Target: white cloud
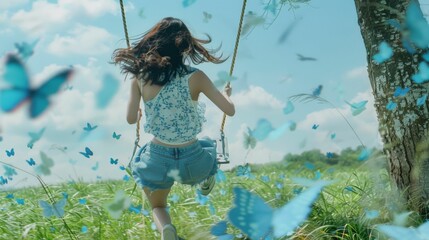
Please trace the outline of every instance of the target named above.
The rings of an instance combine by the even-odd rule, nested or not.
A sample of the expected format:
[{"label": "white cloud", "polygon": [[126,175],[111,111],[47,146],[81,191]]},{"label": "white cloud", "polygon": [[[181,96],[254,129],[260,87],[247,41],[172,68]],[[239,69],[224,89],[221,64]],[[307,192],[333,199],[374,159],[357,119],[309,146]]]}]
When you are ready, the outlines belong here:
[{"label": "white cloud", "polygon": [[78,25],[70,31],[68,36],[64,36],[56,35],[53,41],[49,44],[48,49],[49,52],[55,55],[61,56],[72,55],[95,55],[105,53],[111,51],[112,42],[114,38],[106,29],[93,26]]},{"label": "white cloud", "polygon": [[367,66],[360,66],[355,68],[354,68],[346,72],[346,78],[349,79],[354,79],[363,78],[367,79],[368,77],[368,75]]},{"label": "white cloud", "polygon": [[0,1],[0,10],[3,9],[8,9],[22,5],[23,5],[29,2],[29,0],[12,0],[6,1],[8,0],[2,0],[4,1]]},{"label": "white cloud", "polygon": [[231,96],[231,98],[235,104],[236,107],[258,107],[274,109],[280,109],[284,107],[284,103],[279,100],[268,92],[263,88],[258,86],[250,85],[248,89],[237,93]]},{"label": "white cloud", "polygon": [[106,13],[116,14],[116,4],[114,0],[60,0],[56,3],[51,3],[45,0],[34,1],[30,10],[20,10],[13,14],[10,21],[15,24],[24,31],[30,34],[41,36],[43,34],[49,31],[54,31],[61,27],[70,24],[72,18],[81,16],[98,17]]}]

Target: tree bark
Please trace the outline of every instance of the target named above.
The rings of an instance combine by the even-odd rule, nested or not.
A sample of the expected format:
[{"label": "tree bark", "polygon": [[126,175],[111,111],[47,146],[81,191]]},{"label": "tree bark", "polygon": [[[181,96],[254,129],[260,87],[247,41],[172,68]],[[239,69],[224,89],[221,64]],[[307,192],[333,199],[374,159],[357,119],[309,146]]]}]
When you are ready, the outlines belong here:
[{"label": "tree bark", "polygon": [[[358,22],[367,52],[368,73],[375,101],[375,107],[379,122],[379,131],[384,143],[384,152],[387,156],[392,186],[400,190],[411,209],[418,212],[425,218],[429,217],[429,171],[428,142],[429,113],[428,100],[421,106],[417,106],[417,99],[429,91],[429,83],[417,84],[412,81],[411,76],[418,72],[418,66],[422,59],[423,50],[416,48],[417,52],[411,56],[402,46],[402,34],[386,22],[390,19],[395,19],[404,23],[406,8],[412,0],[355,0]],[[393,57],[379,65],[371,59],[378,51],[378,46],[383,41],[387,41],[394,51]],[[396,87],[409,87],[410,91],[403,97],[393,97]],[[386,106],[390,101],[396,102],[397,106],[393,111],[387,110]]]}]

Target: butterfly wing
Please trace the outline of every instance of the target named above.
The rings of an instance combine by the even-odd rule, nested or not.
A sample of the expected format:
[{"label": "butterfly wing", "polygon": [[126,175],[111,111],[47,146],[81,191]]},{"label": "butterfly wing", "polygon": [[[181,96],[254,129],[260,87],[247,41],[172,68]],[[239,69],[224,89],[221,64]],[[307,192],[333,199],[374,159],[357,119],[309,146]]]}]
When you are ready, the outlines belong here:
[{"label": "butterfly wing", "polygon": [[424,239],[419,237],[417,231],[414,229],[397,226],[389,225],[380,225],[376,228],[380,231],[394,240],[413,240]]},{"label": "butterfly wing", "polygon": [[54,204],[52,208],[53,212],[53,214],[59,218],[63,217],[65,212],[64,213],[64,208],[66,204],[67,203],[66,198],[62,198],[62,199]]},{"label": "butterfly wing", "polygon": [[3,76],[3,80],[11,85],[11,88],[5,89],[0,90],[0,106],[3,111],[9,112],[17,108],[29,95],[29,78],[24,65],[16,55],[11,54],[6,57],[4,72]]},{"label": "butterfly wing", "polygon": [[49,105],[49,96],[54,94],[58,92],[61,88],[63,84],[67,82],[70,78],[73,72],[73,69],[67,69],[58,73],[45,82],[42,86],[35,90],[31,97],[32,97],[30,107],[30,118],[37,118],[40,114],[44,112]]},{"label": "butterfly wing", "polygon": [[119,88],[119,81],[111,75],[109,74],[108,74],[104,76],[103,80],[102,87],[97,93],[96,97],[96,101],[97,107],[102,109],[106,107],[111,101],[114,96],[117,92]]},{"label": "butterfly wing", "polygon": [[47,202],[43,200],[39,200],[39,205],[43,210],[43,216],[47,218],[48,218],[53,215],[54,215],[54,214],[53,210],[52,205],[51,205]]},{"label": "butterfly wing", "polygon": [[275,237],[281,237],[292,232],[304,221],[305,221],[312,209],[312,205],[315,201],[323,188],[331,183],[331,181],[319,181],[305,191],[299,194],[299,195],[284,206],[277,210],[273,212],[272,222]]},{"label": "butterfly wing", "polygon": [[230,222],[244,233],[248,235],[252,239],[259,239],[265,236],[269,233],[271,226],[271,221],[273,214],[273,210],[258,196],[242,188],[234,187],[233,192],[235,197],[234,200],[234,206],[228,213],[228,217]]}]

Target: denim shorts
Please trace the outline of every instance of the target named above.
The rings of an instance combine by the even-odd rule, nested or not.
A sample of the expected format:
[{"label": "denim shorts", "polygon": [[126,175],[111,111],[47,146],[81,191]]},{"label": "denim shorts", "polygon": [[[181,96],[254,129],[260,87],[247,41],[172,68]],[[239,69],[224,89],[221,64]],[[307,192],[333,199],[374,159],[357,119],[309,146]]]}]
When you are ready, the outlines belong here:
[{"label": "denim shorts", "polygon": [[183,184],[192,185],[196,185],[217,172],[216,150],[215,141],[208,139],[201,139],[190,145],[183,147],[168,147],[150,142],[142,147],[138,152],[136,156],[130,164],[131,171],[135,181],[142,187],[146,187],[153,191],[161,189],[167,189],[171,188],[175,181]]}]

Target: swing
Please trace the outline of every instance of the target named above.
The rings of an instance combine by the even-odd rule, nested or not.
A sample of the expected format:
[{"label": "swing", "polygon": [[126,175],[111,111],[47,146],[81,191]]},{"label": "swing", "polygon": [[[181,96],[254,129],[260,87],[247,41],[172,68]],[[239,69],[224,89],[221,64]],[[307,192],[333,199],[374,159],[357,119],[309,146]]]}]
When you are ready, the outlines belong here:
[{"label": "swing", "polygon": [[[228,143],[227,138],[224,133],[224,128],[226,120],[226,115],[224,112],[223,116],[220,131],[220,137],[212,140],[216,150],[216,157],[218,165],[230,163],[229,158],[229,154]],[[230,67],[229,76],[233,76],[232,75],[234,68],[239,42],[242,26],[245,11],[247,0],[243,0],[242,10],[240,18],[238,31],[237,33],[233,55],[232,62]],[[136,151],[139,146],[140,134],[140,122],[142,114],[141,108],[138,112],[138,119],[136,125],[136,137],[134,149],[132,155],[130,163],[134,157]],[[129,39],[124,7],[123,0],[119,0],[120,2],[122,18],[123,25],[127,46],[129,48],[131,47]],[[199,140],[203,148],[206,147],[210,147],[211,143],[203,140]],[[230,85],[229,81],[226,86]],[[208,144],[207,146],[204,144]]]}]

